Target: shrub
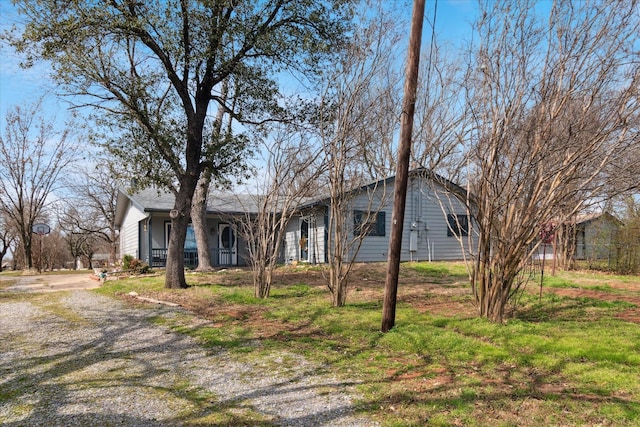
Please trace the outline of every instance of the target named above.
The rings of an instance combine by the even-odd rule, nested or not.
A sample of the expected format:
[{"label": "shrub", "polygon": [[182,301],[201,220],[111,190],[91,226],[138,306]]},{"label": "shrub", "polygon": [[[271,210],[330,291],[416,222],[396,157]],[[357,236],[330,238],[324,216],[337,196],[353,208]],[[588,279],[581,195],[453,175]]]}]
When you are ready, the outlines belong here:
[{"label": "shrub", "polygon": [[122,265],[123,269],[124,270],[128,270],[132,268],[131,266],[131,262],[135,259],[134,258],[132,255],[126,254],[123,257]]},{"label": "shrub", "polygon": [[124,255],[123,260],[123,270],[127,271],[131,271],[137,274],[145,274],[150,272],[150,266],[146,263],[130,255]]},{"label": "shrub", "polygon": [[129,264],[130,268],[128,268],[134,272],[134,273],[139,274],[145,274],[149,272],[150,270],[150,266],[146,263],[136,258],[135,258],[131,260]]}]

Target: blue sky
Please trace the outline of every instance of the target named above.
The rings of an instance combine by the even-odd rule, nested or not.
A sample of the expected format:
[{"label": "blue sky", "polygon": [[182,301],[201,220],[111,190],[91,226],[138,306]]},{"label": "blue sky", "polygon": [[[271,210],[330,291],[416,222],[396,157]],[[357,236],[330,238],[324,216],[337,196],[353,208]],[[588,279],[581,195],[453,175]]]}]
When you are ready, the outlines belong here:
[{"label": "blue sky", "polygon": [[[47,117],[57,117],[59,121],[64,119],[69,104],[55,95],[61,92],[49,76],[50,68],[47,64],[36,64],[33,68],[26,69],[20,68],[20,63],[24,58],[14,52],[12,48],[0,42],[0,122],[4,129],[4,118],[8,109],[16,105],[24,105],[34,103],[44,96]],[[473,18],[477,9],[477,2],[473,0],[437,0],[436,32],[439,36],[439,43],[446,39],[456,44],[468,38],[469,30],[469,23]],[[10,0],[0,0],[0,31],[4,31],[15,24],[19,24],[17,15]],[[436,0],[427,0],[425,14],[427,21],[432,21]],[[407,14],[411,14],[411,2],[404,0],[387,0],[390,4],[394,3],[399,7],[407,8]],[[431,28],[426,22],[424,27],[423,48],[427,48],[430,41]]]},{"label": "blue sky", "polygon": [[[4,128],[4,118],[8,109],[18,105],[31,104],[44,97],[48,115],[56,115],[64,118],[68,106],[64,101],[55,96],[57,88],[49,77],[50,67],[46,64],[39,64],[29,69],[19,67],[24,58],[15,53],[13,49],[0,41],[0,114],[2,124]],[[10,0],[0,0],[0,31],[4,32],[18,21]]]}]

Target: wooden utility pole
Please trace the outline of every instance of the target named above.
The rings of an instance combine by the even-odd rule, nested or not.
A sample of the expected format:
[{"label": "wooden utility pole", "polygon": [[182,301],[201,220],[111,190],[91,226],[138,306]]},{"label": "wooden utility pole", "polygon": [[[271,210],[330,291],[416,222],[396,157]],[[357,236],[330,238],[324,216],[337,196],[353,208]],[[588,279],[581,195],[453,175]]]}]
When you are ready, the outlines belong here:
[{"label": "wooden utility pole", "polygon": [[394,190],[394,202],[391,223],[391,234],[388,255],[388,265],[386,278],[381,332],[387,332],[394,326],[395,318],[397,290],[406,199],[412,132],[414,116],[422,32],[425,4],[425,0],[414,0],[407,61],[405,73],[404,94],[398,157]]}]

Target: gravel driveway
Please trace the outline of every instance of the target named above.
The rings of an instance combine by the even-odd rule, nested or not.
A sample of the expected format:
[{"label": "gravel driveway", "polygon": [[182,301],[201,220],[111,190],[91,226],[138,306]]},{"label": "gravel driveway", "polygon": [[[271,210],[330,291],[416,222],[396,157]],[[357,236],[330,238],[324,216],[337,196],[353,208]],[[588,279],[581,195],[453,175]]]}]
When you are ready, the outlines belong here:
[{"label": "gravel driveway", "polygon": [[5,426],[164,426],[195,425],[367,426],[376,424],[353,414],[353,385],[323,374],[321,369],[292,354],[281,354],[268,358],[245,357],[242,363],[224,350],[205,350],[192,339],[153,324],[150,320],[158,316],[181,316],[181,309],[161,306],[146,308],[130,308],[120,302],[91,292],[75,290],[55,293],[0,294],[0,425]]}]

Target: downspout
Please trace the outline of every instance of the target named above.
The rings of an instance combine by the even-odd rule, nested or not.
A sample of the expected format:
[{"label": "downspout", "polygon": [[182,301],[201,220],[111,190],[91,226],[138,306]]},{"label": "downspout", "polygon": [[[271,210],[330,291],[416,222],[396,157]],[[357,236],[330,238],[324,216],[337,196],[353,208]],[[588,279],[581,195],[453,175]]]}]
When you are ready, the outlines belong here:
[{"label": "downspout", "polygon": [[328,247],[329,231],[328,226],[329,228],[329,206],[325,204],[324,225],[325,230],[324,235],[324,263],[327,264],[328,262]]},{"label": "downspout", "polygon": [[148,245],[146,253],[146,258],[145,262],[149,265],[151,265],[150,261],[151,257],[152,247],[152,242],[151,235],[152,237],[151,229],[152,223],[151,219],[151,215],[150,215],[147,220],[147,231]]}]

